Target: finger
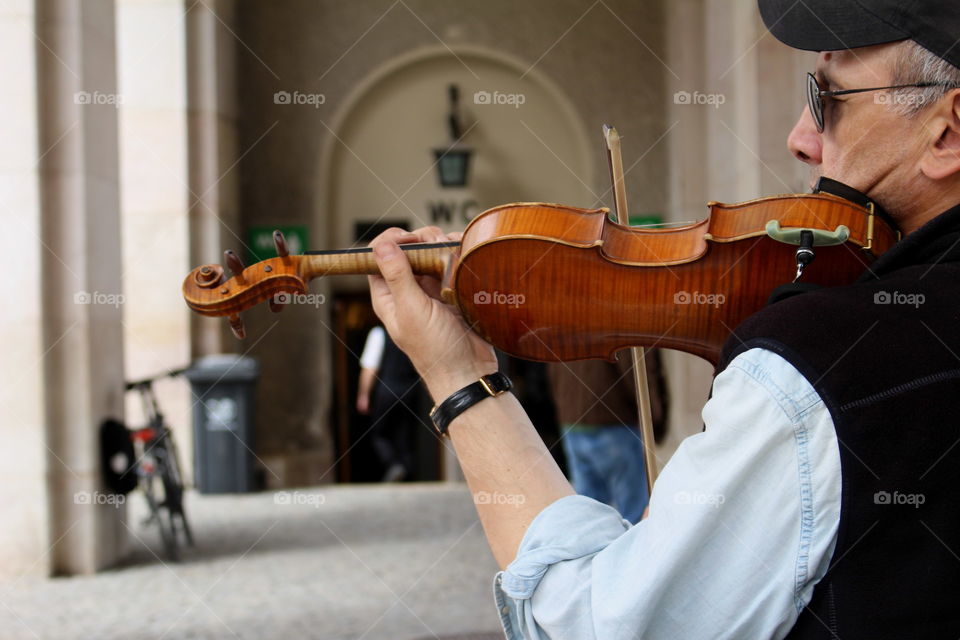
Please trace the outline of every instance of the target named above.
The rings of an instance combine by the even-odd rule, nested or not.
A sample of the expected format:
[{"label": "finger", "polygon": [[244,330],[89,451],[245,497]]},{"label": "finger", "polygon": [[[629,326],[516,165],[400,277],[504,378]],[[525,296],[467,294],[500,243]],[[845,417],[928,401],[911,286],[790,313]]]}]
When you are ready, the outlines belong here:
[{"label": "finger", "polygon": [[442,230],[435,226],[429,226],[416,229],[409,233],[409,237],[413,238],[412,242],[429,243],[441,242],[445,237]]},{"label": "finger", "polygon": [[435,226],[430,226],[415,230],[417,234],[424,239],[424,242],[432,243],[445,241],[446,237],[441,229]]},{"label": "finger", "polygon": [[391,227],[382,232],[373,239],[368,245],[372,247],[373,244],[381,240],[387,240],[396,243],[418,242],[418,238],[417,235],[409,231],[396,227]]},{"label": "finger", "polygon": [[432,276],[417,276],[416,279],[418,283],[428,296],[438,300],[442,300],[441,295],[442,287],[440,281],[436,278]]},{"label": "finger", "polygon": [[374,301],[378,298],[382,298],[384,295],[389,296],[389,289],[382,275],[368,275],[368,281],[371,293],[371,296]]},{"label": "finger", "polygon": [[[416,276],[416,280],[423,291],[431,298],[442,303],[452,311],[455,315],[459,315],[455,307],[449,305],[448,300],[443,297],[444,286],[442,280],[433,275],[426,275],[422,276]],[[449,241],[448,236],[443,236],[437,241],[444,242]]]},{"label": "finger", "polygon": [[[417,282],[429,297],[442,301],[441,294],[442,288],[440,280],[436,277],[432,275],[416,276]],[[422,231],[422,237],[426,238],[426,241],[432,243],[443,243],[450,242],[449,236],[437,227],[428,227],[417,231]]]},{"label": "finger", "polygon": [[368,280],[370,288],[371,301],[374,311],[384,325],[389,328],[394,326],[395,306],[393,298],[388,285],[382,276],[369,276]]},{"label": "finger", "polygon": [[380,234],[369,243],[369,247],[380,240],[389,240],[398,244],[402,244],[416,242],[436,242],[439,237],[443,236],[443,232],[439,227],[433,226],[425,226],[412,231],[408,231],[395,227],[391,227]]}]

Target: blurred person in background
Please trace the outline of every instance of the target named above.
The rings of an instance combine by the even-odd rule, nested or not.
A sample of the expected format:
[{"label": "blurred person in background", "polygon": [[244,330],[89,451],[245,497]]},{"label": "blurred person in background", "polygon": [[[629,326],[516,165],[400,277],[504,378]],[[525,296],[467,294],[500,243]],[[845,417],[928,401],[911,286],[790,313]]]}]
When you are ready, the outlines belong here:
[{"label": "blurred person in background", "polygon": [[418,394],[421,390],[420,378],[409,359],[396,345],[381,325],[369,331],[360,360],[361,367],[356,405],[358,413],[369,416],[371,420],[369,435],[374,449],[384,468],[383,482],[398,482],[409,476],[414,470],[413,442],[414,425],[423,419],[416,414],[419,406]]},{"label": "blurred person in background", "polygon": [[[648,502],[648,493],[643,445],[638,426],[638,413],[632,361],[629,352],[621,352],[617,361],[587,360],[550,364],[549,369],[551,387],[559,421],[563,447],[573,488],[578,493],[614,507],[630,523],[639,522]],[[659,440],[665,430],[667,398],[656,350],[647,350],[645,359],[648,377],[651,383],[650,399],[655,438]]]}]

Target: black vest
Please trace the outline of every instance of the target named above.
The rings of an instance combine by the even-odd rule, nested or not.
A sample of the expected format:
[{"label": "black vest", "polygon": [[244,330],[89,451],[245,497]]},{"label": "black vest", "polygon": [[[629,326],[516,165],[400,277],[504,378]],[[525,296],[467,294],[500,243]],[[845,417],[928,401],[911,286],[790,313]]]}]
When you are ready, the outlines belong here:
[{"label": "black vest", "polygon": [[828,573],[815,588],[811,602],[801,614],[788,638],[960,638],[960,205],[937,217],[886,253],[853,285],[808,292],[773,304],[741,323],[725,346],[718,371],[744,350],[759,346],[779,354],[798,369],[819,393],[830,413],[838,436],[842,475],[842,501],[837,543]]}]

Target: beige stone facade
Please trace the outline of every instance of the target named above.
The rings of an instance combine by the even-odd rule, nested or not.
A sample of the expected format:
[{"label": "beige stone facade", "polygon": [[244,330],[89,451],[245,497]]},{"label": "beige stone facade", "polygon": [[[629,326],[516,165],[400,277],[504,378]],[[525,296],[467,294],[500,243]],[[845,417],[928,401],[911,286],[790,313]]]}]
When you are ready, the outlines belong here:
[{"label": "beige stone facade", "polygon": [[[482,208],[515,200],[557,201],[583,207],[612,206],[599,128],[614,123],[623,136],[629,209],[673,221],[702,219],[707,200],[733,201],[806,189],[804,173],[785,151],[785,135],[802,106],[802,73],[813,61],[778,44],[765,32],[753,3],[740,0],[475,1],[390,0],[336,1],[19,0],[0,2],[0,60],[6,87],[0,110],[0,205],[8,237],[11,293],[0,326],[8,354],[0,361],[2,404],[0,463],[0,574],[94,573],[124,555],[127,533],[124,510],[76,500],[77,493],[100,491],[96,428],[104,416],[125,416],[122,382],[186,364],[197,356],[222,352],[247,353],[260,361],[254,454],[265,487],[301,486],[336,481],[335,350],[339,348],[333,304],[294,305],[276,317],[262,307],[244,313],[249,338],[237,343],[222,322],[189,315],[179,295],[180,282],[192,266],[221,261],[224,248],[245,252],[251,226],[294,225],[308,230],[310,249],[353,243],[357,224],[396,219],[414,226],[435,221],[430,206],[447,202],[453,215],[438,222],[453,229]],[[709,366],[681,353],[667,356],[673,402],[671,439],[660,453],[664,461],[682,436],[698,431],[710,378]],[[433,174],[431,149],[448,141],[446,86],[459,84],[467,144],[476,150],[473,178],[466,189],[440,189]],[[183,381],[165,383],[159,388],[189,469],[191,398]],[[311,289],[329,301],[363,290],[363,279],[316,282]]]}]

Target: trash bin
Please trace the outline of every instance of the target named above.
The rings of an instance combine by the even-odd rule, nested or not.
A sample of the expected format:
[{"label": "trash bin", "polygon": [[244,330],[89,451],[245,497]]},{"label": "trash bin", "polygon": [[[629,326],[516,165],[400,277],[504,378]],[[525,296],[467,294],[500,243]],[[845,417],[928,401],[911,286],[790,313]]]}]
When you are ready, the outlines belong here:
[{"label": "trash bin", "polygon": [[253,358],[231,354],[205,356],[197,360],[185,373],[191,384],[193,399],[194,471],[195,486],[200,493],[226,493],[247,492],[252,490],[254,417],[254,393],[259,371],[258,362]]}]

